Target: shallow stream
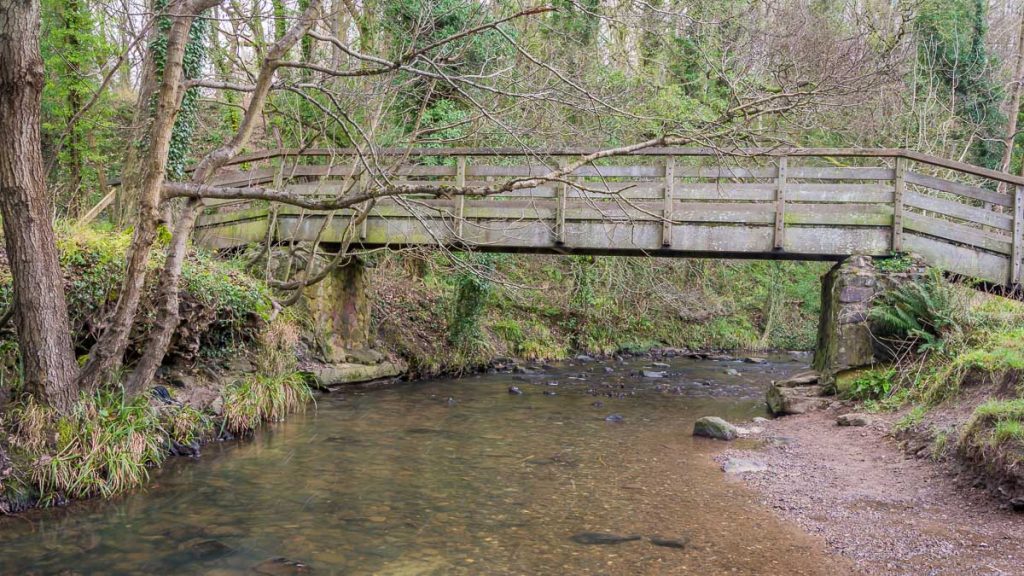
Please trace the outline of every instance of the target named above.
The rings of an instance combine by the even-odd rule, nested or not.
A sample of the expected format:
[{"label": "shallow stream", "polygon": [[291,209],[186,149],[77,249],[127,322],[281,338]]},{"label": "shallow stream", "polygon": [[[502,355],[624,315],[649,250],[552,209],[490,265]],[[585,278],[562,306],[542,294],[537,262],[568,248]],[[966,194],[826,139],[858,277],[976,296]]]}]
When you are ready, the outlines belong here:
[{"label": "shallow stream", "polygon": [[[690,436],[695,418],[709,414],[740,422],[764,414],[763,393],[768,382],[804,368],[806,360],[782,355],[765,364],[673,358],[656,367],[649,358],[612,362],[575,362],[524,374],[496,374],[413,383],[393,388],[318,396],[316,408],[260,433],[253,441],[207,445],[200,460],[172,459],[144,490],[106,502],[89,502],[0,521],[0,574],[379,574],[384,575],[503,574],[838,574],[817,542],[779,520],[736,480],[726,478],[712,459],[726,444]],[[643,538],[616,544],[583,544],[572,537],[588,531]],[[653,545],[651,538],[665,539],[682,548]],[[666,373],[658,379],[637,374],[644,369]],[[509,394],[509,386],[517,386],[524,394]]]}]

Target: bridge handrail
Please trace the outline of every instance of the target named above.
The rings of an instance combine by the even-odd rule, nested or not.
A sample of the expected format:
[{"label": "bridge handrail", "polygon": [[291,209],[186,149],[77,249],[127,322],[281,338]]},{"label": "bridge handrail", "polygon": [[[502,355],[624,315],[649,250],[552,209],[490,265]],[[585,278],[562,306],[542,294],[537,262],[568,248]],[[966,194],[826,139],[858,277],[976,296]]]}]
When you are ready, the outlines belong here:
[{"label": "bridge handrail", "polygon": [[[974,165],[901,148],[742,148],[727,150],[703,147],[653,147],[623,154],[619,156],[672,156],[749,158],[754,157],[805,157],[900,158],[1018,186],[1024,186],[1024,177],[1013,175]],[[537,157],[582,156],[597,152],[603,149],[582,147],[531,150],[521,148],[454,147],[448,148],[380,148],[373,151],[376,155],[417,157],[424,156],[504,156]],[[315,157],[356,156],[362,152],[354,148],[277,148],[239,155],[226,164],[235,165],[284,157],[304,156]]]}]

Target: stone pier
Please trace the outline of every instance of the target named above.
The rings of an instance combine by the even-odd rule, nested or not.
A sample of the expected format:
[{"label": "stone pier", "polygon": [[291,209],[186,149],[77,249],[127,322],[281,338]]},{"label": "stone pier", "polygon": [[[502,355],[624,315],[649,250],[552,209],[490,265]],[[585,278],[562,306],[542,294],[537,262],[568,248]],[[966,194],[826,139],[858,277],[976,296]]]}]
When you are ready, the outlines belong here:
[{"label": "stone pier", "polygon": [[836,392],[837,379],[850,371],[868,367],[885,358],[885,353],[873,335],[869,316],[872,303],[881,292],[896,287],[905,282],[917,281],[925,274],[926,266],[917,258],[907,259],[908,264],[896,270],[880,269],[870,256],[854,255],[835,266],[822,278],[821,307],[816,347],[811,372],[786,380],[775,382],[769,390],[767,399],[770,409],[776,413],[802,413],[824,404],[821,396]]},{"label": "stone pier", "polygon": [[310,319],[321,346],[323,366],[313,371],[313,375],[321,386],[326,387],[345,384],[351,384],[400,376],[405,369],[400,362],[390,361],[382,354],[373,348],[374,339],[371,330],[371,314],[372,308],[370,278],[370,271],[360,259],[352,257],[345,265],[339,266],[320,282],[306,288],[303,299]]}]

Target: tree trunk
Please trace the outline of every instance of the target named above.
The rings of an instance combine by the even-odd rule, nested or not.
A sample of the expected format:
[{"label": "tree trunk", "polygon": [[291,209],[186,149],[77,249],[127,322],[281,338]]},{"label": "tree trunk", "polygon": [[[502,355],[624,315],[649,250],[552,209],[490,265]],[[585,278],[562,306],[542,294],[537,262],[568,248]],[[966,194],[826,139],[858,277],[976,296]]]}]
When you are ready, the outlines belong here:
[{"label": "tree trunk", "polygon": [[159,209],[166,172],[171,135],[183,92],[183,58],[189,30],[196,14],[209,6],[200,2],[193,3],[184,0],[168,4],[167,12],[172,23],[167,33],[166,56],[162,80],[155,96],[153,119],[148,132],[148,148],[141,160],[137,176],[133,175],[132,185],[137,191],[133,196],[138,199],[137,221],[129,248],[126,273],[114,311],[107,327],[97,340],[81,373],[78,384],[85,389],[95,388],[108,377],[114,366],[120,363],[128,344],[128,339],[142,293],[150,255],[156,236],[160,213]]},{"label": "tree trunk", "polygon": [[75,382],[77,367],[72,348],[69,322],[52,223],[51,206],[46,188],[40,138],[40,111],[44,72],[39,46],[40,9],[39,0],[0,0],[0,203],[7,254],[13,277],[15,322],[24,368],[25,388],[42,401],[62,412],[69,411],[78,396]]}]

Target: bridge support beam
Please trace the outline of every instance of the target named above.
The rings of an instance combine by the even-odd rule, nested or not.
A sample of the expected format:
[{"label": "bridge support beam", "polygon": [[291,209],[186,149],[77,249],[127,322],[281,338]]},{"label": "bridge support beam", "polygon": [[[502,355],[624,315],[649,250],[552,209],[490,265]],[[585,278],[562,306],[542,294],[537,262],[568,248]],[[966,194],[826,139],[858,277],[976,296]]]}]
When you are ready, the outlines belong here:
[{"label": "bridge support beam", "polygon": [[370,298],[369,273],[362,261],[353,257],[348,264],[335,268],[324,280],[307,288],[304,295],[310,318],[323,345],[324,360],[332,363],[347,362],[374,363],[379,362],[379,354],[370,349],[371,302]]},{"label": "bridge support beam", "polygon": [[869,315],[872,302],[879,293],[902,283],[919,280],[927,268],[917,259],[903,271],[881,271],[870,256],[855,255],[834,266],[822,279],[821,308],[817,342],[813,363],[813,368],[821,374],[821,383],[827,388],[835,389],[838,374],[871,365],[885,356],[872,334]]}]

